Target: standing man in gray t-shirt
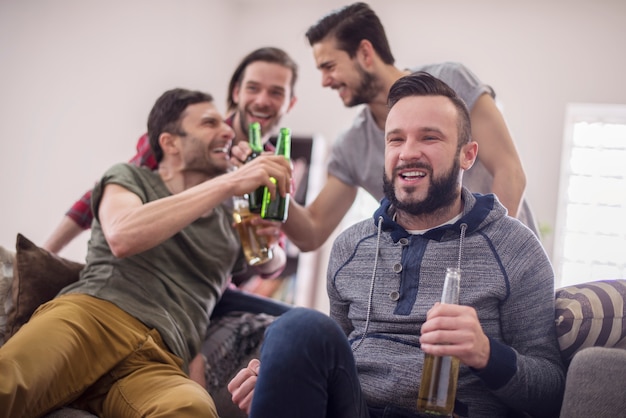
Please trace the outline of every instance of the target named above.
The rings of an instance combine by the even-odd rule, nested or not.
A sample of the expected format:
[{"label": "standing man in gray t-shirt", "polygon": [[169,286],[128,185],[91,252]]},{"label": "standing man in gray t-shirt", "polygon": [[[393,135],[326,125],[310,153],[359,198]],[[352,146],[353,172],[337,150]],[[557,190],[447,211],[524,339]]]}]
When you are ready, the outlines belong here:
[{"label": "standing man in gray t-shirt", "polygon": [[366,3],[356,3],[332,12],[325,16],[309,29],[306,34],[312,48],[317,67],[322,72],[322,85],[336,90],[344,104],[349,107],[365,104],[363,110],[357,115],[351,128],[340,137],[334,145],[329,165],[327,181],[315,200],[305,208],[292,202],[284,229],[289,238],[303,251],[314,250],[322,245],[339,224],[354,202],[359,187],[363,187],[378,200],[383,196],[384,126],[388,111],[386,101],[390,86],[402,76],[417,70],[423,70],[445,81],[465,100],[470,110],[473,139],[479,143],[479,159],[474,169],[467,173],[465,183],[471,191],[485,193],[493,192],[507,209],[509,215],[520,219],[536,232],[533,220],[523,199],[526,180],[522,165],[505,122],[493,99],[493,90],[479,81],[468,69],[459,64],[441,64],[406,70],[396,68],[382,23]]}]

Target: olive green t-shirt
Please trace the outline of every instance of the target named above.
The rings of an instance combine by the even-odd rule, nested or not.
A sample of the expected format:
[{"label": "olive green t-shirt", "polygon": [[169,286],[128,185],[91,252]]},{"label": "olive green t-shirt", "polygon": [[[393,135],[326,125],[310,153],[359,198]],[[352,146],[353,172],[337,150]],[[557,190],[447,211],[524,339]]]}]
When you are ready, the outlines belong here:
[{"label": "olive green t-shirt", "polygon": [[144,167],[137,167],[126,163],[115,165],[106,172],[93,191],[92,202],[94,217],[86,264],[79,281],[63,289],[60,293],[82,293],[110,301],[151,328],[158,330],[169,349],[186,363],[199,351],[209,321],[209,317],[232,271],[236,271],[243,266],[243,257],[239,240],[233,228],[230,210],[223,205],[218,206],[206,217],[200,218],[158,246],[138,254],[124,258],[118,258],[113,255],[103,234],[99,220],[98,207],[106,184],[117,184],[133,192],[145,203],[157,200],[171,195],[158,174]]}]

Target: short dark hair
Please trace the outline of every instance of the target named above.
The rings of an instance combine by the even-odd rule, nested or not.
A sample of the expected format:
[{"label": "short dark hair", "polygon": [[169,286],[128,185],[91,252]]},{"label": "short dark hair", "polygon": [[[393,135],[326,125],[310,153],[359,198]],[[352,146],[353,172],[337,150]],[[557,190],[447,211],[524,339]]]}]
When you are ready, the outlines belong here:
[{"label": "short dark hair", "polygon": [[149,115],[147,123],[147,129],[150,145],[155,156],[156,161],[159,162],[163,159],[163,151],[159,143],[159,137],[164,132],[172,134],[182,135],[186,134],[181,129],[182,116],[189,105],[206,102],[213,103],[213,97],[208,93],[179,88],[175,88],[167,91],[160,96],[155,103]]},{"label": "short dark hair", "polygon": [[403,98],[411,96],[443,96],[449,98],[457,110],[458,116],[457,129],[458,127],[458,148],[470,142],[471,138],[471,128],[469,111],[465,103],[457,94],[454,90],[441,80],[425,72],[416,72],[409,75],[402,77],[395,82],[390,89],[388,96],[388,108],[391,109],[397,102]]},{"label": "short dark hair", "polygon": [[229,112],[235,109],[237,106],[232,97],[232,93],[235,87],[241,84],[245,70],[250,64],[259,61],[278,64],[291,70],[292,74],[291,85],[291,96],[295,95],[295,85],[298,74],[298,67],[296,63],[284,50],[274,47],[262,47],[251,52],[243,58],[233,73],[228,86],[227,99],[227,107]]},{"label": "short dark hair", "polygon": [[336,39],[338,48],[348,53],[349,57],[354,58],[362,40],[367,39],[381,58],[386,64],[393,65],[395,61],[381,21],[371,8],[366,3],[358,2],[335,10],[324,16],[307,30],[306,36],[311,46],[331,36]]}]

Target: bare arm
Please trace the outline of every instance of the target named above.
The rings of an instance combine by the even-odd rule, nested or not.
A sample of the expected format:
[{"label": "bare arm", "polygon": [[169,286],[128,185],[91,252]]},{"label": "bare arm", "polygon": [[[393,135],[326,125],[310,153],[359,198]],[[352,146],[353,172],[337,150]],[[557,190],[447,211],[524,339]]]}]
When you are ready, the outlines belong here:
[{"label": "bare arm", "polygon": [[272,193],[276,193],[276,187],[270,180],[270,176],[276,178],[279,192],[284,195],[289,191],[290,181],[290,169],[288,161],[279,156],[266,156],[258,158],[235,171],[215,177],[181,192],[158,200],[143,204],[137,195],[116,184],[110,184],[105,187],[99,206],[99,219],[105,236],[115,257],[126,257],[149,249],[163,242],[200,217],[207,215],[214,208],[227,198],[249,192],[261,185],[267,186]]},{"label": "bare arm", "polygon": [[65,215],[52,234],[46,241],[42,247],[55,254],[59,252],[68,244],[85,230],[77,224],[74,220]]},{"label": "bare arm", "polygon": [[476,102],[471,112],[472,135],[474,140],[479,143],[479,158],[493,177],[492,191],[507,209],[510,216],[516,217],[521,203],[526,184],[526,177],[518,154],[511,136],[504,120],[492,97],[484,93]]},{"label": "bare arm", "polygon": [[356,197],[358,189],[342,182],[337,178],[330,175],[325,185],[316,198],[309,206],[303,207],[291,200],[288,219],[283,226],[283,230],[291,241],[302,251],[311,251],[317,249],[324,243],[339,224],[352,205]]}]

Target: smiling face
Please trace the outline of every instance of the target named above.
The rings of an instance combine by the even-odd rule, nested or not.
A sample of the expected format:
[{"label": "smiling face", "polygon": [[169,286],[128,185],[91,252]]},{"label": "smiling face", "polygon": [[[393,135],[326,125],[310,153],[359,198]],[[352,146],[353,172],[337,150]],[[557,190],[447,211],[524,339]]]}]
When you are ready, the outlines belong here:
[{"label": "smiling face", "polygon": [[249,125],[253,122],[259,122],[264,137],[268,138],[270,133],[274,133],[282,118],[291,108],[295,102],[292,92],[291,84],[293,75],[291,69],[280,64],[262,61],[256,61],[251,63],[245,68],[241,83],[235,86],[232,93],[233,102],[237,105],[236,116],[242,132],[247,134]]},{"label": "smiling face", "polygon": [[399,100],[390,110],[386,121],[385,174],[385,194],[398,210],[413,215],[427,215],[440,214],[445,217],[448,211],[454,211],[455,201],[460,204],[461,168],[465,169],[472,165],[465,160],[466,145],[459,150],[458,145],[458,111],[448,98],[441,96],[409,96]]},{"label": "smiling face", "polygon": [[321,41],[313,45],[313,53],[317,68],[320,70],[322,77],[322,86],[337,90],[340,98],[346,107],[352,107],[361,104],[367,104],[374,100],[375,97],[381,93],[382,89],[374,74],[370,73],[362,66],[357,57],[351,58],[347,52],[337,48],[336,41],[333,37],[326,37]]},{"label": "smiling face", "polygon": [[208,102],[189,105],[183,113],[180,125],[180,133],[176,135],[179,144],[180,154],[183,165],[183,171],[190,172],[200,172],[210,177],[226,173],[230,167],[230,149],[234,136],[233,130],[226,124],[214,105]]}]

